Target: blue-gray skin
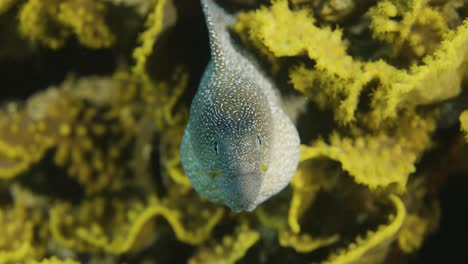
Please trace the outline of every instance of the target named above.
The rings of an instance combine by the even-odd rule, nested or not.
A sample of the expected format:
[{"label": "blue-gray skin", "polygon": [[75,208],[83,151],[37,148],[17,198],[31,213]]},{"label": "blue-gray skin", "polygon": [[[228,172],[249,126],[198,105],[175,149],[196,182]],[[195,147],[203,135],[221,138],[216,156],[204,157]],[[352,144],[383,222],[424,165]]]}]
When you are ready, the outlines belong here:
[{"label": "blue-gray skin", "polygon": [[212,60],[209,62],[191,106],[189,122],[185,131],[181,147],[181,158],[184,169],[195,190],[211,201],[227,205],[234,211],[252,211],[261,203],[287,186],[295,172],[299,157],[299,138],[295,127],[281,108],[280,101],[271,81],[264,76],[252,59],[245,51],[237,48],[231,39],[227,27],[235,20],[212,0],[201,0],[209,33]]}]

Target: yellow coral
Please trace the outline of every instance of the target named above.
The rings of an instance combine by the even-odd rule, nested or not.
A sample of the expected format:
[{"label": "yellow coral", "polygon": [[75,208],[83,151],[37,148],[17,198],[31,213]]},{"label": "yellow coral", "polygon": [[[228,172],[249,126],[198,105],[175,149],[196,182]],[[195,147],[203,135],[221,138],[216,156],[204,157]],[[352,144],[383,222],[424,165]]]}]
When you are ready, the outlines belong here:
[{"label": "yellow coral", "polygon": [[398,248],[405,253],[413,253],[421,247],[425,238],[438,227],[440,219],[440,206],[438,200],[435,200],[428,203],[428,185],[430,185],[430,176],[426,174],[415,175],[408,184],[407,191],[402,198],[407,208],[408,214],[400,230],[397,239]]},{"label": "yellow coral", "polygon": [[43,259],[39,261],[35,260],[33,260],[26,262],[29,264],[77,264],[81,263],[72,259],[63,259],[63,260],[56,257],[52,257],[50,258]]},{"label": "yellow coral", "polygon": [[[173,213],[169,214],[163,215],[171,225],[177,238],[183,242],[194,245],[198,245],[210,238],[211,231],[224,215],[224,208],[213,204],[201,197],[193,191],[187,193],[176,185],[171,185],[169,197],[164,202],[164,206],[168,208]],[[190,204],[186,202],[190,200]]]},{"label": "yellow coral", "polygon": [[297,252],[303,253],[310,252],[319,248],[331,245],[339,240],[340,236],[336,234],[325,236],[317,236],[306,233],[301,233],[301,228],[300,221],[305,213],[314,202],[317,195],[320,190],[330,190],[336,183],[336,177],[332,176],[332,170],[326,168],[329,164],[324,160],[313,162],[302,156],[300,165],[296,173],[291,182],[291,185],[293,193],[290,201],[287,221],[290,229],[279,229],[278,241],[282,247],[292,247]]},{"label": "yellow coral", "polygon": [[[54,154],[54,160],[57,165],[67,168],[69,175],[77,178],[79,182],[85,185],[87,192],[91,193],[110,187],[120,188],[122,183],[119,179],[122,179],[126,168],[126,164],[121,164],[117,161],[123,158],[125,148],[129,145],[132,135],[132,126],[135,122],[130,114],[123,115],[129,106],[119,96],[125,96],[125,93],[120,93],[126,83],[121,80],[114,80],[110,78],[96,78],[91,77],[78,80],[67,80],[61,85],[60,94],[61,98],[49,106],[53,112],[48,115],[61,117],[62,121],[58,127],[57,148]],[[100,96],[95,95],[94,89],[100,89]],[[124,87],[130,91],[132,87]]]},{"label": "yellow coral", "polygon": [[342,168],[348,172],[351,177],[358,183],[366,185],[371,189],[379,187],[386,187],[392,184],[396,184],[400,192],[406,191],[406,184],[409,174],[415,171],[415,162],[419,157],[430,145],[430,135],[435,126],[433,118],[430,114],[421,118],[413,113],[407,113],[401,117],[397,127],[386,128],[393,133],[385,131],[372,136],[371,134],[361,136],[359,132],[355,138],[342,137],[335,133],[331,135],[329,145],[322,140],[318,140],[311,146],[301,145],[301,160],[311,159],[319,157],[326,157],[341,163]]},{"label": "yellow coral", "polygon": [[8,11],[17,1],[18,0],[0,0],[0,15]]},{"label": "yellow coral", "polygon": [[152,49],[159,35],[163,29],[164,8],[167,0],[158,0],[154,7],[153,12],[149,15],[145,24],[147,28],[140,36],[139,39],[142,45],[138,47],[133,51],[133,57],[136,62],[132,70],[135,75],[142,76],[146,76],[146,72],[147,60],[152,51]]},{"label": "yellow coral", "polygon": [[25,258],[25,257],[33,254],[33,223],[28,218],[28,214],[24,205],[20,202],[16,202],[13,208],[0,209],[0,263],[17,263]]},{"label": "yellow coral", "polygon": [[[371,27],[375,38],[392,43],[393,52],[396,54],[400,52],[405,43],[412,49],[415,55],[421,57],[430,53],[438,46],[443,35],[447,32],[448,28],[444,19],[441,14],[429,6],[429,1],[425,0],[414,0],[410,1],[392,0],[386,0],[378,3],[376,7],[372,8],[370,13],[372,20]],[[400,21],[395,18],[398,16],[402,17]]]},{"label": "yellow coral", "polygon": [[428,221],[418,216],[413,214],[409,214],[406,219],[398,236],[398,243],[399,247],[403,252],[407,253],[411,253],[420,248],[427,232],[428,226]]},{"label": "yellow coral", "polygon": [[390,117],[396,117],[398,109],[407,108],[418,105],[428,104],[444,100],[458,95],[461,90],[461,81],[466,67],[465,63],[468,58],[468,20],[456,30],[446,35],[445,40],[441,43],[440,48],[435,51],[433,56],[429,56],[424,59],[425,64],[423,65],[412,67],[408,73],[402,71],[396,77],[395,82],[383,89],[377,89],[373,97],[372,105],[375,110],[374,116],[378,121]]},{"label": "yellow coral", "polygon": [[[149,198],[147,204],[137,200],[104,199],[99,197],[84,202],[77,208],[73,208],[67,203],[59,203],[52,208],[50,215],[50,228],[53,238],[62,246],[80,251],[94,252],[103,251],[115,254],[122,254],[136,248],[140,248],[154,239],[151,220],[158,215],[163,216],[172,227],[178,239],[184,242],[192,244],[199,244],[208,238],[213,227],[220,220],[223,213],[222,208],[213,208],[193,199],[190,205],[183,201],[176,202],[176,198],[163,202],[155,198]],[[140,240],[145,237],[145,241]]]},{"label": "yellow coral", "polygon": [[139,37],[140,45],[135,48],[132,55],[135,62],[131,70],[133,77],[138,84],[142,86],[141,91],[141,96],[148,105],[148,108],[154,115],[156,126],[158,131],[162,131],[167,126],[173,126],[178,124],[187,117],[183,109],[179,111],[174,111],[175,106],[185,89],[187,84],[188,75],[179,68],[174,73],[170,82],[162,82],[155,84],[146,70],[148,58],[151,54],[153,47],[164,28],[170,25],[170,23],[164,23],[167,15],[164,11],[166,7],[169,3],[165,0],[157,0],[153,10],[149,15],[145,23],[146,29]]},{"label": "yellow coral", "polygon": [[468,143],[468,110],[465,111],[460,114],[460,115],[459,119],[461,124],[461,128],[462,130],[465,134],[465,139]]},{"label": "yellow coral", "polygon": [[[314,20],[309,14],[309,10],[303,9],[294,12],[289,9],[287,0],[275,0],[270,9],[262,8],[253,12],[243,15],[246,17],[236,23],[249,23],[243,27],[249,27],[249,38],[258,38],[276,57],[289,56],[295,56],[303,54],[307,54],[310,58],[316,61],[316,67],[319,69],[329,71],[330,74],[336,74],[344,78],[350,77],[355,67],[359,67],[346,52],[347,44],[341,40],[342,36],[341,31],[328,28],[319,28],[314,25]],[[315,44],[326,41],[326,45],[317,45]],[[233,28],[241,28],[240,24]]]},{"label": "yellow coral", "polygon": [[369,231],[364,238],[358,237],[355,242],[350,245],[347,249],[343,249],[332,255],[325,261],[322,263],[331,264],[358,263],[380,263],[385,258],[388,247],[395,238],[406,217],[406,209],[400,198],[394,195],[390,195],[389,199],[394,207],[395,212],[390,215],[388,224],[380,226],[376,231]]},{"label": "yellow coral", "polygon": [[331,171],[323,168],[327,164],[326,161],[310,162],[307,161],[308,157],[301,155],[301,162],[297,171],[291,182],[291,186],[293,192],[289,206],[288,217],[288,224],[291,231],[296,234],[300,232],[301,227],[299,222],[302,216],[309,208],[314,201],[319,190],[324,189],[329,189],[334,183],[334,177],[330,176]]},{"label": "yellow coral", "polygon": [[292,247],[297,252],[301,253],[305,253],[313,251],[319,248],[331,245],[339,241],[340,235],[334,235],[327,237],[313,237],[308,234],[298,234],[292,233],[288,231],[283,231],[279,233],[279,244],[284,247]]},{"label": "yellow coral", "polygon": [[56,49],[61,47],[64,43],[66,39],[72,32],[76,34],[81,44],[94,48],[108,47],[114,42],[114,37],[107,26],[104,19],[105,13],[105,7],[102,3],[90,0],[69,1],[47,0],[29,0],[23,6],[19,14],[19,29],[21,34],[32,41],[38,41],[51,48]]},{"label": "yellow coral", "polygon": [[[457,95],[460,91],[461,79],[466,68],[464,63],[467,57],[468,37],[468,21],[460,26],[456,31],[445,34],[439,48],[435,49],[434,55],[426,57],[423,65],[413,67],[408,71],[398,69],[383,61],[365,62],[353,58],[346,53],[347,46],[338,30],[333,31],[326,27],[320,28],[314,25],[314,20],[305,10],[291,11],[285,0],[278,0],[270,7],[240,15],[240,19],[234,27],[241,34],[247,34],[252,43],[262,50],[265,45],[276,57],[287,56],[299,56],[305,53],[316,63],[313,69],[295,65],[290,71],[291,82],[295,88],[309,96],[322,107],[332,107],[336,114],[335,119],[343,124],[348,124],[356,119],[355,112],[363,89],[372,81],[377,81],[377,86],[371,96],[372,122],[378,126],[388,119],[395,119],[402,109],[411,109],[418,105],[423,105],[441,101]],[[443,25],[443,20],[436,11],[426,7],[420,17],[418,12],[418,23],[439,28],[437,37],[447,31],[447,27]],[[387,1],[378,7],[375,16],[384,14],[391,16],[397,15],[398,9]],[[417,51],[421,49],[420,45],[429,43],[415,35],[409,39]],[[431,53],[434,48],[424,47],[422,53]],[[440,45],[436,38],[430,38],[438,44],[430,44],[435,47]],[[417,6],[422,1],[415,1],[414,5]],[[406,40],[408,32],[401,38]],[[406,22],[409,26],[414,23]]]},{"label": "yellow coral", "polygon": [[192,264],[202,263],[225,264],[234,264],[243,257],[246,253],[260,238],[259,232],[251,229],[245,224],[241,224],[241,226],[237,228],[235,235],[227,235],[223,237],[221,243],[210,247],[205,247],[201,249],[193,256],[189,259],[187,263]]},{"label": "yellow coral", "polygon": [[308,209],[310,205],[313,201],[317,193],[321,186],[316,183],[312,184],[313,180],[313,172],[312,175],[308,174],[301,168],[299,168],[296,173],[291,182],[291,184],[293,191],[293,195],[291,199],[288,215],[288,222],[289,226],[294,233],[299,233],[300,229],[299,220],[303,213]]},{"label": "yellow coral", "polygon": [[58,4],[58,8],[56,16],[57,21],[62,24],[71,28],[78,38],[81,44],[93,48],[98,48],[109,47],[114,41],[114,37],[105,23],[105,10],[106,8],[104,4],[100,2],[85,0],[75,0],[73,1],[63,1]]},{"label": "yellow coral", "polygon": [[161,156],[160,161],[164,169],[167,174],[182,191],[187,191],[191,189],[191,184],[188,178],[185,174],[182,168],[179,152],[182,136],[184,131],[182,126],[173,126],[166,129],[161,136],[161,143],[160,152]]},{"label": "yellow coral", "polygon": [[[338,107],[336,119],[344,123],[348,123],[354,120],[354,113],[357,106],[359,94],[365,84],[371,80],[371,74],[363,74],[361,62],[355,60],[346,53],[347,43],[342,40],[342,34],[340,30],[332,30],[328,27],[320,28],[314,25],[315,21],[308,10],[304,9],[293,11],[289,9],[287,1],[283,0],[273,1],[273,5],[268,9],[264,7],[254,12],[242,13],[233,28],[239,33],[248,36],[249,40],[261,50],[268,49],[275,57],[292,56],[299,56],[305,54],[315,62],[315,72],[309,71],[302,67],[291,70],[290,77],[294,87],[308,95],[321,106],[329,105],[331,101]],[[318,87],[311,91],[305,91],[310,87]],[[341,98],[346,98],[342,103]]]},{"label": "yellow coral", "polygon": [[[56,123],[52,122],[46,123],[44,119],[35,117],[29,114],[27,110],[19,109],[19,106],[14,103],[10,103],[5,111],[0,111],[0,178],[11,178],[16,176],[27,169],[33,164],[42,158],[46,150],[53,146],[55,133]],[[35,109],[37,105],[33,100],[25,107],[31,109]],[[36,111],[35,115],[41,115],[41,111]],[[45,96],[43,99],[46,101],[49,99]]]},{"label": "yellow coral", "polygon": [[[68,203],[60,203],[53,207],[50,214],[50,229],[53,237],[61,246],[79,251],[90,251],[103,250],[110,253],[119,254],[129,251],[140,233],[141,229],[148,220],[147,216],[138,217],[143,212],[144,208],[143,203],[136,201],[127,201],[125,202],[114,199],[109,201],[100,198],[84,202],[76,212]],[[106,215],[112,212],[112,216]],[[107,221],[107,217],[113,221]]]},{"label": "yellow coral", "polygon": [[414,165],[416,158],[414,153],[404,151],[405,142],[399,142],[384,135],[373,137],[364,137],[353,140],[349,138],[340,138],[336,133],[330,138],[331,144],[329,145],[321,141],[316,142],[312,147],[302,146],[301,151],[302,159],[309,159],[324,156],[334,160],[340,161],[344,170],[348,171],[349,173],[357,183],[364,184],[373,189],[387,186],[392,183],[398,184],[400,190],[404,190],[405,188],[408,175],[415,170]]},{"label": "yellow coral", "polygon": [[39,41],[51,48],[55,49],[62,46],[68,34],[66,30],[62,28],[54,32],[49,25],[53,22],[49,18],[49,12],[56,12],[56,8],[52,7],[56,0],[30,0],[23,5],[19,14],[19,30],[22,35],[32,41]]}]

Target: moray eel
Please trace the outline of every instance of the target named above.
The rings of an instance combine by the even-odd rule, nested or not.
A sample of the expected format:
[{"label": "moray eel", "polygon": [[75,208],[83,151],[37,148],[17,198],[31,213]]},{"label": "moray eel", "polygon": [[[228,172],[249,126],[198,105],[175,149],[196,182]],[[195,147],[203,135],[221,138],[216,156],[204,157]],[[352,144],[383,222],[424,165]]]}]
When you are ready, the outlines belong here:
[{"label": "moray eel", "polygon": [[295,173],[299,158],[299,138],[296,128],[282,109],[279,96],[271,81],[262,72],[252,57],[232,40],[227,28],[235,19],[212,0],[201,0],[210,39],[211,59],[206,68],[191,106],[189,121],[185,130],[181,146],[181,159],[183,167],[195,190],[210,201],[223,204],[235,211],[252,211],[261,203],[285,188]]}]

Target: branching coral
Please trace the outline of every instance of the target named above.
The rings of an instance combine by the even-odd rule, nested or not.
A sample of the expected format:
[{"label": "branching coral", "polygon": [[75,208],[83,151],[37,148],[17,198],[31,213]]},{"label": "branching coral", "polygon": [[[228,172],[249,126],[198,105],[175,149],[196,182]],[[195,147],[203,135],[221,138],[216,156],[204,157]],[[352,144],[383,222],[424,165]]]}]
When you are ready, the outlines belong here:
[{"label": "branching coral", "polygon": [[335,254],[331,255],[324,263],[332,264],[347,263],[380,263],[385,257],[389,246],[395,238],[405,219],[406,215],[406,209],[400,198],[392,195],[388,197],[390,201],[393,204],[395,212],[390,215],[388,224],[383,225],[378,227],[377,231],[371,231],[366,234],[365,237],[359,237],[346,249],[339,251]]},{"label": "branching coral", "polygon": [[383,1],[377,4],[371,11],[372,22],[370,27],[373,31],[374,37],[377,39],[392,43],[393,52],[396,54],[402,52],[402,48],[408,46],[418,58],[431,53],[439,44],[444,34],[447,32],[448,28],[444,19],[441,14],[429,6],[429,1],[424,0],[406,1],[397,1]]},{"label": "branching coral", "polygon": [[[315,200],[316,196],[321,189],[328,189],[334,185],[334,177],[330,177],[331,171],[324,168],[317,164],[313,164],[302,162],[291,183],[293,192],[289,207],[288,216],[288,229],[284,229],[280,230],[278,239],[281,246],[294,248],[298,252],[310,252],[318,248],[330,245],[338,241],[340,235],[336,234],[323,237],[319,237],[311,236],[310,234],[301,232],[300,220],[304,214]],[[304,161],[304,155],[302,155],[301,160]]]},{"label": "branching coral", "polygon": [[412,178],[407,187],[407,193],[402,198],[407,208],[408,214],[399,232],[397,239],[399,249],[406,254],[413,253],[421,247],[424,240],[430,233],[434,232],[439,224],[440,212],[439,200],[435,200],[429,203],[425,202],[428,196],[428,185],[430,184],[427,179],[428,175],[424,174],[416,177]]},{"label": "branching coral", "polygon": [[300,253],[304,253],[311,252],[319,248],[331,245],[335,243],[339,240],[339,235],[334,235],[327,237],[313,237],[306,233],[302,234],[298,234],[292,233],[288,231],[284,231],[279,234],[279,244],[284,247],[289,247],[293,248],[296,252]]},{"label": "branching coral", "polygon": [[398,236],[398,242],[399,246],[403,252],[408,253],[413,252],[421,247],[424,237],[427,231],[428,225],[427,220],[415,215],[410,214],[405,220],[403,227]]},{"label": "branching coral", "polygon": [[205,263],[228,264],[235,263],[244,256],[249,249],[259,240],[260,234],[256,231],[251,229],[244,224],[237,228],[235,235],[227,235],[223,237],[221,243],[213,246],[203,248],[188,260],[188,264]]},{"label": "branching coral", "polygon": [[[325,108],[332,106],[335,112],[335,119],[344,125],[356,120],[355,114],[359,101],[359,97],[372,80],[377,82],[377,86],[372,94],[371,103],[373,117],[371,122],[380,125],[383,121],[396,118],[398,113],[403,109],[413,108],[418,105],[425,105],[444,100],[455,96],[460,92],[461,78],[466,67],[464,63],[467,58],[468,26],[466,22],[454,31],[447,34],[439,48],[434,51],[433,55],[426,57],[423,65],[413,67],[408,71],[399,69],[381,60],[374,62],[364,62],[350,56],[346,53],[347,45],[340,31],[331,29],[327,27],[321,28],[314,25],[314,20],[306,10],[293,11],[289,9],[286,1],[273,1],[271,8],[263,8],[258,11],[244,14],[233,29],[244,29],[239,32],[247,35],[254,45],[259,45],[260,51],[266,47],[275,56],[299,56],[305,54],[316,63],[314,67],[296,66],[290,69],[290,78],[294,87],[313,99],[317,104]],[[377,9],[392,13],[398,12],[388,3]],[[423,15],[424,20],[432,16]],[[446,27],[439,32],[446,32]],[[377,22],[376,28],[381,28]],[[431,10],[427,12],[434,14]],[[423,53],[427,52],[425,47]]]},{"label": "branching coral", "polygon": [[22,260],[29,255],[31,255],[33,250],[32,245],[33,241],[33,223],[28,219],[28,214],[24,205],[20,203],[16,203],[13,208],[4,209],[0,209],[0,263],[16,263]]},{"label": "branching coral", "polygon": [[4,110],[0,112],[0,125],[1,129],[0,136],[0,177],[9,178],[16,176],[30,167],[35,162],[42,158],[46,150],[53,146],[55,142],[55,138],[58,134],[59,126],[62,120],[60,117],[55,115],[54,110],[62,111],[59,105],[56,110],[44,106],[58,98],[57,92],[52,90],[37,98],[32,98],[22,110],[19,105],[15,103],[10,103]]},{"label": "branching coral", "polygon": [[28,208],[28,205],[21,195],[11,204],[0,207],[0,263],[21,263],[26,260],[32,260],[43,257],[46,253],[47,241],[47,230],[44,229],[45,221],[43,212],[37,208]]},{"label": "branching coral", "polygon": [[154,232],[154,222],[149,220],[158,215],[163,216],[172,227],[177,237],[182,241],[193,244],[199,244],[208,238],[212,229],[222,216],[222,208],[216,208],[210,209],[211,205],[207,205],[201,202],[190,204],[190,208],[182,202],[175,203],[173,198],[163,202],[150,197],[146,203],[138,200],[126,200],[97,198],[85,202],[77,208],[72,208],[68,203],[60,203],[53,207],[50,217],[50,229],[54,238],[61,246],[85,252],[94,251],[103,251],[115,254],[122,254],[146,244],[155,239],[151,234]]},{"label": "branching coral", "polygon": [[429,144],[429,136],[434,127],[433,122],[429,116],[427,119],[421,119],[417,117],[409,117],[405,119],[401,119],[399,131],[394,136],[387,133],[380,133],[376,135],[358,136],[353,139],[339,136],[338,134],[333,134],[330,139],[330,144],[327,144],[321,140],[316,141],[312,147],[303,146],[301,154],[303,160],[324,156],[339,161],[343,167],[357,183],[367,185],[371,190],[380,187],[386,187],[393,183],[397,184],[399,191],[404,192],[409,174],[415,171],[414,164],[421,153],[426,149]]},{"label": "branching coral", "polygon": [[[54,159],[57,165],[67,168],[70,176],[75,177],[92,192],[99,190],[107,186],[112,182],[112,178],[119,178],[125,171],[125,166],[117,165],[123,154],[123,150],[128,146],[132,133],[128,133],[135,121],[132,116],[125,114],[125,109],[129,110],[129,104],[125,105],[123,101],[112,94],[123,88],[124,83],[109,79],[90,78],[77,81],[66,81],[60,89],[51,88],[48,92],[38,94],[31,98],[24,109],[17,109],[16,105],[11,105],[9,112],[4,112],[0,125],[4,127],[0,133],[0,151],[3,165],[0,171],[0,176],[7,177],[12,177],[27,169],[31,164],[41,159],[47,149],[55,147]],[[101,95],[92,98],[86,97],[93,93],[94,89],[99,89]],[[127,94],[119,93],[122,97]],[[118,180],[113,182],[119,184]],[[115,106],[111,104],[120,104]]]},{"label": "branching coral", "polygon": [[[142,223],[136,219],[144,208],[143,204],[138,201],[128,201],[125,203],[116,199],[108,201],[101,198],[97,198],[92,200],[86,201],[75,211],[68,203],[60,203],[53,207],[50,216],[50,229],[53,237],[61,246],[74,249],[78,251],[91,251],[102,250],[116,254],[122,253],[128,251],[135,241],[136,237],[139,233],[140,229],[145,222]],[[134,224],[127,224],[128,222],[132,223],[135,220]],[[127,227],[122,229],[123,225]],[[93,218],[93,222],[89,221]]]},{"label": "branching coral", "polygon": [[106,7],[103,3],[89,0],[69,1],[45,0],[30,0],[23,5],[19,14],[19,29],[23,36],[33,41],[38,41],[51,48],[58,48],[62,46],[69,35],[74,32],[81,44],[94,48],[98,48],[109,47],[114,41],[114,37],[107,25],[105,21],[105,11]]}]

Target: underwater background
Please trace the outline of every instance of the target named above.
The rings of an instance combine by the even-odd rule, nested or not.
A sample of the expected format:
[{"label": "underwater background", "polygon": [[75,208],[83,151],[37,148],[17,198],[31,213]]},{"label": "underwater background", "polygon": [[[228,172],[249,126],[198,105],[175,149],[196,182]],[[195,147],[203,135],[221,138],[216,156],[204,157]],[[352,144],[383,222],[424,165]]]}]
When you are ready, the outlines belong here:
[{"label": "underwater background", "polygon": [[468,1],[462,0],[219,0],[221,5],[238,16],[231,29],[233,38],[253,53],[286,98],[308,99],[306,107],[300,110],[297,126],[301,139],[301,161],[296,174],[288,187],[250,213],[235,213],[221,205],[210,203],[194,191],[180,164],[179,145],[188,119],[190,103],[209,58],[208,36],[199,2],[181,0],[0,0],[0,263],[438,263],[465,262],[468,257],[467,201],[468,175]]}]

